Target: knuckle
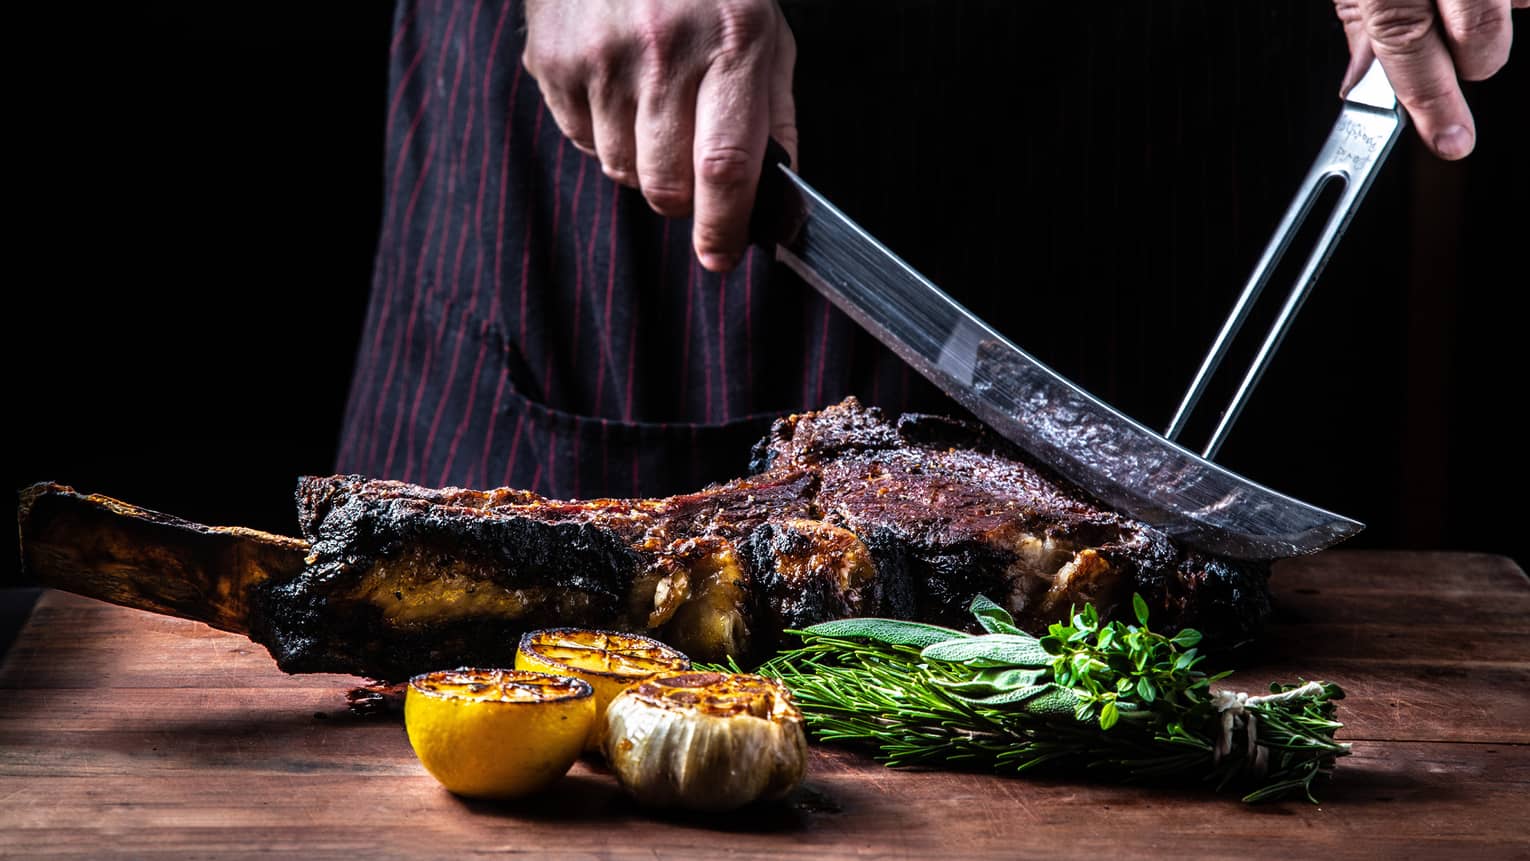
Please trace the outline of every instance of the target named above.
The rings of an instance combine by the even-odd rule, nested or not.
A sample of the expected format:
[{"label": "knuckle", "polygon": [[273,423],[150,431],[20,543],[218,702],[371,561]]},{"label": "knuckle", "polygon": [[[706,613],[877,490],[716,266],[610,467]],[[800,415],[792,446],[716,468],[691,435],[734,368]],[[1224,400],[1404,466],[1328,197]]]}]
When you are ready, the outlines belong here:
[{"label": "knuckle", "polygon": [[1463,8],[1455,5],[1442,11],[1442,17],[1447,31],[1457,40],[1468,43],[1494,41],[1501,35],[1510,23],[1506,11],[1495,4]]},{"label": "knuckle", "polygon": [[1448,87],[1433,81],[1428,81],[1415,86],[1403,102],[1409,111],[1427,117],[1442,117],[1451,113],[1455,103],[1453,95]]},{"label": "knuckle", "polygon": [[676,67],[682,50],[683,39],[675,27],[663,21],[648,21],[640,28],[636,36],[638,52],[647,65],[654,68],[663,74]]},{"label": "knuckle", "polygon": [[651,208],[657,213],[667,216],[679,216],[689,211],[692,203],[691,189],[668,178],[645,177],[641,179],[640,187]]},{"label": "knuckle", "polygon": [[602,170],[605,176],[618,184],[636,188],[638,184],[634,171],[628,166],[608,160],[602,160]]},{"label": "knuckle", "polygon": [[545,49],[535,49],[529,45],[523,55],[523,64],[528,72],[541,86],[567,89],[577,87],[583,74],[582,63],[576,58],[555,50]]},{"label": "knuckle", "polygon": [[681,76],[677,74],[678,65],[668,65],[656,59],[646,58],[641,63],[636,82],[639,91],[661,102],[665,102],[677,89],[676,80]]},{"label": "knuckle", "polygon": [[606,51],[598,51],[591,54],[587,62],[587,73],[592,93],[606,93],[615,90],[621,82],[623,70],[619,54]]},{"label": "knuckle", "polygon": [[729,145],[717,145],[704,148],[697,162],[697,174],[700,180],[709,185],[727,188],[741,187],[752,179],[753,161],[749,152],[741,147]]},{"label": "knuckle", "polygon": [[592,133],[588,127],[564,121],[555,114],[554,117],[560,130],[564,136],[575,148],[588,155],[597,155]]},{"label": "knuckle", "polygon": [[577,120],[565,109],[560,105],[551,105],[551,112],[555,123],[562,134],[577,146],[592,141],[591,130],[586,123]]},{"label": "knuckle", "polygon": [[1453,7],[1442,14],[1445,29],[1464,52],[1458,63],[1464,79],[1481,79],[1490,77],[1502,68],[1508,58],[1508,47],[1512,25],[1505,9],[1495,4],[1465,9]]},{"label": "knuckle", "polygon": [[537,47],[534,43],[529,42],[522,54],[522,65],[534,80],[545,81],[548,71],[546,52]]},{"label": "knuckle", "polygon": [[1366,20],[1367,29],[1372,40],[1379,48],[1398,54],[1411,53],[1422,49],[1435,27],[1435,18],[1428,8],[1408,6],[1400,7],[1372,2]]},{"label": "knuckle", "polygon": [[568,61],[569,73],[588,86],[592,94],[603,93],[619,87],[627,69],[629,52],[615,34],[603,30],[589,36],[581,48]]},{"label": "knuckle", "polygon": [[774,23],[774,7],[769,3],[756,0],[739,0],[719,4],[717,23],[718,44],[723,55],[742,55],[757,49],[761,41],[770,31]]},{"label": "knuckle", "polygon": [[1398,79],[1396,85],[1399,99],[1411,113],[1422,122],[1438,123],[1447,121],[1458,112],[1460,96],[1453,79],[1443,80],[1432,77],[1419,77],[1412,79]]},{"label": "knuckle", "polygon": [[1359,0],[1336,0],[1335,9],[1337,16],[1342,23],[1348,24],[1364,20]]},{"label": "knuckle", "polygon": [[566,54],[558,49],[555,41],[528,38],[522,54],[523,65],[539,80],[544,76],[555,77],[567,76],[570,64]]}]

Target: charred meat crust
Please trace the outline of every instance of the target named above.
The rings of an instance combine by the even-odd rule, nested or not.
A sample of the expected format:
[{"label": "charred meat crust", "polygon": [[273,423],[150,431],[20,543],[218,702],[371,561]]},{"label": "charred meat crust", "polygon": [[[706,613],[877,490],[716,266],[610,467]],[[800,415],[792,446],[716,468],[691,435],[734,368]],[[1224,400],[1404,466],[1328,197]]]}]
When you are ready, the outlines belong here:
[{"label": "charred meat crust", "polygon": [[[288,672],[340,672],[393,680],[452,665],[510,666],[522,632],[543,627],[610,628],[647,633],[701,660],[763,657],[781,644],[781,631],[844,616],[883,616],[970,627],[969,601],[980,593],[1006,606],[1020,625],[1035,632],[1087,602],[1107,615],[1126,616],[1133,591],[1148,601],[1155,629],[1200,628],[1212,647],[1249,639],[1269,611],[1268,565],[1218,559],[1172,542],[1161,532],[1106,508],[1021,458],[1006,442],[977,425],[911,414],[892,421],[851,399],[823,410],[782,418],[753,450],[753,475],[693,493],[657,499],[550,500],[525,490],[433,489],[354,476],[311,477],[300,480],[296,503],[304,541],[242,530],[205,527],[50,485],[24,495],[21,518],[24,559],[43,582],[126,604],[248,631]],[[154,560],[180,560],[168,578]]]},{"label": "charred meat crust", "polygon": [[1022,624],[1036,631],[1087,600],[1110,614],[1141,592],[1153,610],[1154,624],[1169,630],[1192,624],[1228,644],[1249,636],[1268,611],[1265,567],[1211,558],[1172,543],[1161,532],[1111,511],[1026,463],[1001,439],[978,426],[933,416],[907,415],[894,422],[852,400],[820,411],[780,419],[752,453],[756,474],[695,493],[662,499],[557,501],[524,491],[435,489],[353,476],[303,479],[298,492],[299,519],[312,551],[302,576],[263,588],[252,630],[289,671],[341,671],[393,678],[448,664],[508,665],[521,631],[546,625],[616,627],[653,634],[700,659],[760,656],[781,645],[780,631],[842,616],[879,615],[966,627],[970,600],[981,593],[1005,604]]},{"label": "charred meat crust", "polygon": [[757,447],[753,463],[773,470],[788,464],[816,470],[823,478],[815,501],[825,519],[866,537],[882,564],[901,572],[913,605],[910,617],[951,625],[971,624],[964,607],[974,594],[983,593],[1006,604],[1032,630],[1087,601],[1107,612],[1127,605],[1132,592],[1143,594],[1157,628],[1199,627],[1212,643],[1232,644],[1250,637],[1269,613],[1268,564],[1224,560],[1172,542],[1162,532],[1103,507],[1082,492],[1027,462],[1009,443],[982,426],[938,416],[906,414],[891,424],[877,408],[863,408],[852,399],[825,410],[779,420]]},{"label": "charred meat crust", "polygon": [[265,588],[256,603],[251,635],[267,645],[282,668],[290,672],[347,672],[394,679],[471,656],[476,666],[511,666],[521,631],[538,627],[599,625],[621,615],[641,558],[615,531],[579,521],[496,516],[484,495],[429,491],[395,483],[369,482],[358,476],[302,479],[298,493],[301,525],[311,547],[307,567],[299,577]]}]

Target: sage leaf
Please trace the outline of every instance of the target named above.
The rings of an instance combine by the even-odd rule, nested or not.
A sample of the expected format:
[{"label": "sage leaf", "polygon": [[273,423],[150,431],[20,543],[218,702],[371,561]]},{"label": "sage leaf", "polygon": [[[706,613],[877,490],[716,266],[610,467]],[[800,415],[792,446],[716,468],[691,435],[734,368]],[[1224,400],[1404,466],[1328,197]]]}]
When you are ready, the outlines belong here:
[{"label": "sage leaf", "polygon": [[802,633],[826,637],[843,638],[861,638],[892,645],[902,645],[923,648],[937,643],[968,638],[973,636],[956,630],[933,625],[891,619],[873,618],[867,617],[838,620],[822,623],[803,629]]},{"label": "sage leaf", "polygon": [[1036,716],[1050,716],[1073,715],[1081,700],[1073,689],[1055,685],[1049,686],[1053,689],[1025,702],[1025,711]]},{"label": "sage leaf", "polygon": [[958,694],[959,698],[974,705],[989,707],[1008,705],[1022,704],[1034,699],[1050,690],[1057,689],[1055,685],[1048,683],[1046,684],[1030,685],[996,693],[985,697],[976,697]]},{"label": "sage leaf", "polygon": [[969,609],[977,619],[978,623],[990,634],[1024,634],[1022,630],[1015,625],[1012,615],[1002,607],[983,595],[978,595],[972,601]]},{"label": "sage leaf", "polygon": [[1010,666],[1038,668],[1048,666],[1053,659],[1035,638],[1022,634],[989,634],[975,637],[966,636],[926,646],[921,653],[921,657],[927,660],[936,660],[969,664],[975,667]]},{"label": "sage leaf", "polygon": [[957,682],[937,679],[933,680],[935,684],[965,698],[987,696],[1027,687],[1037,686],[1041,679],[1049,673],[1047,669],[1017,669],[991,668],[981,672],[969,680]]}]

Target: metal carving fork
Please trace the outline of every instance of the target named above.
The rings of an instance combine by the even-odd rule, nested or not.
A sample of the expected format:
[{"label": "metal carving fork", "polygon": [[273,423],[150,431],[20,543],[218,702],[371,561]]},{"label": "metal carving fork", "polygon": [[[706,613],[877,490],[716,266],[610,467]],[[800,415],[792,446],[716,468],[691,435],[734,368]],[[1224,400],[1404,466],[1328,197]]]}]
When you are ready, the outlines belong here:
[{"label": "metal carving fork", "polygon": [[1366,74],[1345,97],[1341,113],[1213,344],[1164,435],[1170,440],[1178,439],[1230,345],[1325,186],[1332,180],[1341,179],[1346,185],[1276,319],[1201,454],[1208,459],[1214,458],[1278,347],[1380,167],[1404,128],[1407,119],[1378,61],[1373,61]]}]

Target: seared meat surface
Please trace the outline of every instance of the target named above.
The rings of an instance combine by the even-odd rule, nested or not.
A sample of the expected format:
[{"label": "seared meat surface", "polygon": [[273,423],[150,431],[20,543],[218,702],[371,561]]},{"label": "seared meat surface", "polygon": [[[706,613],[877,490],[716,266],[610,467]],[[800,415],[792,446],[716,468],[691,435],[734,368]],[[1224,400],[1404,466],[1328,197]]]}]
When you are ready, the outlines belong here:
[{"label": "seared meat surface", "polygon": [[[1020,459],[1008,445],[980,428],[941,418],[907,415],[893,421],[851,399],[832,407],[779,420],[753,453],[753,475],[694,493],[660,499],[556,501],[522,490],[432,489],[353,476],[307,477],[298,484],[299,520],[309,553],[292,571],[239,579],[248,588],[247,632],[291,672],[344,672],[396,680],[421,671],[459,665],[510,665],[521,632],[536,627],[587,626],[648,632],[701,660],[761,656],[778,645],[781,630],[839,617],[878,615],[965,626],[971,597],[982,593],[1007,606],[1022,626],[1037,631],[1086,602],[1111,615],[1129,606],[1134,590],[1148,600],[1156,628],[1196,627],[1223,645],[1248,637],[1268,610],[1267,565],[1216,559],[1170,542],[1160,531],[1108,510]],[[46,583],[49,579],[47,543],[67,538],[70,529],[30,530],[23,502],[24,555]]]}]

